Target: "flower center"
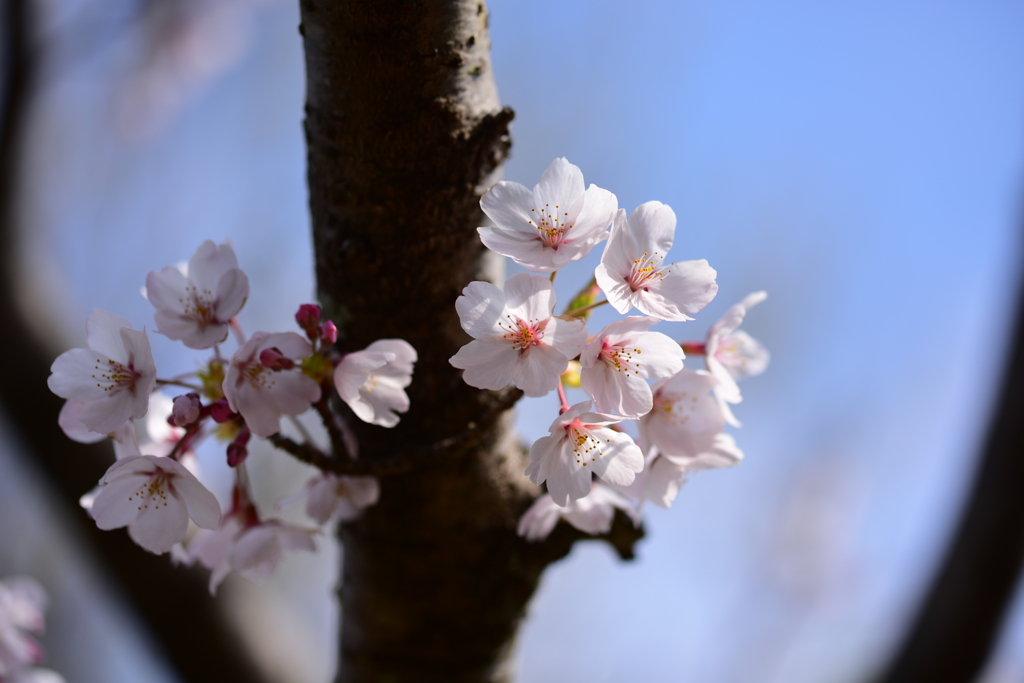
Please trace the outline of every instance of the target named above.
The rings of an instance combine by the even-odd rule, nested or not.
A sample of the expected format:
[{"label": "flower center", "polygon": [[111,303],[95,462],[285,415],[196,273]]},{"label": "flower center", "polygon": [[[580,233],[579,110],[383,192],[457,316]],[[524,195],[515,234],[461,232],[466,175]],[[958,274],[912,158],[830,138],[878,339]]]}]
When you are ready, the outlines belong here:
[{"label": "flower center", "polygon": [[747,358],[743,346],[742,341],[732,336],[728,336],[721,339],[714,355],[722,364],[730,367],[747,365]]},{"label": "flower center", "polygon": [[641,354],[641,350],[637,348],[628,348],[616,345],[611,345],[605,340],[600,355],[600,359],[609,364],[619,372],[632,372],[638,376],[640,364],[633,359]]},{"label": "flower center", "polygon": [[531,226],[538,230],[538,238],[546,246],[557,250],[558,246],[566,241],[564,236],[574,225],[567,222],[568,213],[560,210],[560,205],[556,205],[552,208],[548,203],[538,212],[535,208],[530,211],[537,214],[536,219],[528,221]]},{"label": "flower center", "polygon": [[543,329],[545,325],[535,320],[526,321],[511,315],[506,315],[507,321],[500,321],[499,325],[503,331],[502,338],[511,342],[514,349],[519,350],[522,356],[529,352],[529,347],[541,345],[543,341]]},{"label": "flower center", "polygon": [[162,470],[158,469],[135,493],[129,496],[128,500],[136,503],[139,512],[151,508],[155,510],[168,505],[168,483],[172,475]]},{"label": "flower center", "polygon": [[688,392],[684,391],[677,394],[659,394],[654,397],[654,411],[662,411],[661,417],[674,426],[684,426],[691,417],[686,412],[695,413],[700,396],[691,396]]},{"label": "flower center", "polygon": [[198,323],[201,328],[213,323],[218,323],[214,316],[214,310],[215,304],[213,295],[210,291],[205,289],[200,292],[197,287],[192,284],[186,287],[186,299],[178,300],[184,305],[184,314]]},{"label": "flower center", "polygon": [[275,384],[272,378],[272,371],[268,371],[261,363],[257,361],[244,366],[241,370],[241,377],[247,380],[252,388],[258,390],[267,389]]},{"label": "flower center", "polygon": [[634,260],[628,276],[628,283],[633,291],[641,290],[648,291],[651,284],[663,280],[665,275],[669,272],[669,267],[662,267],[664,255],[659,255],[656,251],[652,257],[645,251],[642,258]]},{"label": "flower center", "polygon": [[126,366],[114,360],[97,358],[94,368],[98,373],[91,376],[97,381],[97,386],[102,387],[103,391],[107,392],[119,389],[125,389],[134,390],[134,383],[142,374],[135,371],[132,362]]},{"label": "flower center", "polygon": [[596,461],[596,455],[603,455],[601,442],[583,423],[576,419],[566,427],[568,439],[571,445],[577,463],[585,467],[591,462]]}]

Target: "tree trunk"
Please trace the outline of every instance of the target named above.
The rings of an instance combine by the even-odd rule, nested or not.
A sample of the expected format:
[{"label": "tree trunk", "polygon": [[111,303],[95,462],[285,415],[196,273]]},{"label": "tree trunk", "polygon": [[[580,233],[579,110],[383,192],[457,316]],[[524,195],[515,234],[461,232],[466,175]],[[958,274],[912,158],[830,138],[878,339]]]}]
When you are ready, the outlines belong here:
[{"label": "tree trunk", "polygon": [[[409,393],[412,407],[393,430],[351,421],[359,442],[359,461],[401,460],[398,472],[381,480],[381,501],[339,531],[344,550],[339,681],[507,681],[510,677],[508,662],[515,631],[545,565],[566,553],[579,534],[563,527],[544,544],[527,544],[514,533],[518,517],[541,492],[523,474],[528,458],[510,429],[511,414],[503,412],[520,394],[480,391],[467,386],[447,360],[469,339],[460,326],[454,302],[469,281],[486,278],[501,285],[501,265],[483,249],[475,229],[485,221],[478,199],[497,178],[509,148],[508,127],[513,112],[499,104],[490,64],[487,7],[477,0],[302,0],[302,33],[305,39],[307,82],[306,134],[308,143],[310,199],[319,296],[327,314],[339,325],[341,351],[357,351],[379,338],[404,338],[420,354]],[[625,534],[619,551],[626,557],[636,534]]]}]

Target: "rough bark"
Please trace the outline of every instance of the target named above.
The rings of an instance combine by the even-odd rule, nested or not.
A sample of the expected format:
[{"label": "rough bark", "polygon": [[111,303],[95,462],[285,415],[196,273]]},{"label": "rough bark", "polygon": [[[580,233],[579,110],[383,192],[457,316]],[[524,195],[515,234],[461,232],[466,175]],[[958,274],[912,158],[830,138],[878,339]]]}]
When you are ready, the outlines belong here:
[{"label": "rough bark", "polygon": [[17,195],[22,143],[27,128],[33,81],[39,62],[36,45],[32,39],[31,0],[6,0],[3,5],[3,85],[3,108],[0,112],[0,314],[4,329],[0,337],[0,356],[8,361],[0,378],[0,408],[18,437],[20,450],[30,456],[29,465],[42,471],[55,491],[52,504],[65,508],[69,519],[78,520],[74,534],[86,544],[148,630],[152,640],[184,679],[192,683],[220,683],[239,679],[255,683],[265,680],[217,603],[208,595],[206,572],[173,567],[167,556],[150,555],[131,542],[124,530],[101,532],[76,503],[81,495],[94,487],[112,460],[109,444],[85,446],[68,440],[57,426],[57,416],[64,401],[50,393],[46,383],[51,362],[62,349],[53,348],[53,340],[41,339],[18,300],[25,284],[19,280],[18,255]]},{"label": "rough bark", "polygon": [[1017,315],[1008,361],[984,448],[960,521],[941,565],[921,605],[908,634],[879,683],[969,683],[975,680],[988,662],[1016,589],[1024,562],[1024,286],[1018,294]]},{"label": "rough bark", "polygon": [[[463,287],[476,278],[500,282],[500,270],[491,266],[474,229],[485,221],[478,199],[494,181],[508,151],[511,111],[499,104],[490,65],[486,5],[475,0],[301,0],[307,74],[306,134],[308,143],[310,200],[320,300],[341,329],[340,350],[355,351],[380,338],[401,337],[417,348],[419,359],[409,393],[412,407],[396,428],[388,430],[353,421],[361,462],[405,460],[407,464],[383,479],[381,500],[358,521],[340,527],[344,561],[339,679],[351,683],[366,681],[508,681],[508,656],[517,626],[545,565],[566,553],[579,534],[563,527],[545,544],[528,544],[515,535],[516,520],[540,491],[523,476],[525,453],[510,430],[510,414],[488,420],[507,395],[468,388],[447,361],[467,340],[453,306]],[[613,532],[624,557],[638,535],[619,523]],[[480,425],[469,449],[459,442],[474,425]]]}]

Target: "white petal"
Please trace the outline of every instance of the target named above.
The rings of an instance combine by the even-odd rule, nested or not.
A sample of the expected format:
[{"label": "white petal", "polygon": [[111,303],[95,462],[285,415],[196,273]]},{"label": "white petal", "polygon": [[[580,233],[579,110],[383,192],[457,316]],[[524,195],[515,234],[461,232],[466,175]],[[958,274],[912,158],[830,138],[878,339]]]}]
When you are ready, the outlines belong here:
[{"label": "white petal", "polygon": [[560,509],[552,500],[549,495],[543,495],[534,502],[521,518],[517,526],[517,534],[524,537],[529,541],[539,541],[545,539],[555,527],[560,517]]},{"label": "white petal", "polygon": [[501,339],[483,339],[475,340],[464,346],[449,361],[452,366],[464,370],[463,379],[469,385],[480,389],[499,390],[505,387],[512,381],[513,373],[519,360],[519,352],[509,343]]},{"label": "white petal", "polygon": [[627,486],[633,481],[636,473],[642,471],[644,464],[644,460],[642,452],[629,435],[608,429],[601,428],[592,430],[592,435],[602,443],[602,453],[590,464],[594,472],[604,480],[616,485]]},{"label": "white petal", "polygon": [[699,312],[713,299],[719,289],[715,280],[717,273],[704,259],[680,262],[672,264],[663,278],[652,284],[649,290],[637,292],[642,303],[636,305],[640,310],[665,320],[690,320],[689,315]]},{"label": "white petal", "polygon": [[629,418],[638,417],[645,414],[651,410],[653,403],[652,393],[648,384],[638,376],[624,372],[620,372],[607,363],[599,362],[595,366],[582,369],[580,377],[581,386],[594,400],[597,411],[613,413]]},{"label": "white petal", "polygon": [[58,419],[58,424],[68,438],[81,443],[95,443],[107,438],[107,434],[94,432],[88,429],[81,421],[79,417],[81,412],[87,404],[70,398],[61,410]]},{"label": "white petal", "polygon": [[538,184],[534,188],[533,195],[535,206],[538,210],[548,203],[552,208],[557,204],[567,209],[574,202],[585,192],[585,185],[582,172],[578,167],[570,163],[564,157],[553,160],[543,173]]},{"label": "white petal", "polygon": [[464,288],[462,294],[455,303],[461,326],[471,336],[476,339],[489,337],[496,334],[500,336],[501,330],[498,323],[504,319],[506,298],[504,292],[494,284],[483,281],[474,281]]},{"label": "white petal", "polygon": [[580,318],[571,320],[566,320],[559,318],[550,318],[544,328],[543,338],[544,343],[552,346],[569,359],[575,358],[581,351],[586,341],[588,334],[584,321]]},{"label": "white petal", "polygon": [[643,498],[664,509],[668,509],[686,480],[686,468],[665,457],[657,457],[649,467],[650,471],[646,479],[642,494]]},{"label": "white petal", "polygon": [[132,325],[128,320],[96,308],[93,313],[87,318],[86,329],[87,341],[89,348],[99,352],[116,361],[123,363],[127,360],[121,338],[120,331],[123,327],[131,329]]},{"label": "white petal", "polygon": [[512,231],[525,233],[531,238],[536,238],[536,230],[530,222],[533,218],[531,210],[533,206],[533,193],[526,187],[517,183],[508,181],[501,181],[493,187],[481,198],[480,203],[482,209],[495,224],[504,231]]},{"label": "white petal", "polygon": [[218,321],[226,322],[239,313],[245,304],[249,294],[249,283],[246,275],[242,270],[235,268],[224,273],[220,278],[215,292],[214,299],[216,305],[214,316]]},{"label": "white petal", "polygon": [[603,262],[595,268],[595,279],[599,287],[605,294],[610,304],[620,313],[625,314],[634,306],[631,297],[635,294],[627,282],[628,270],[625,275],[621,275],[617,272],[612,271],[607,264]]},{"label": "white petal", "polygon": [[580,254],[576,258],[581,258],[587,254],[592,247],[607,238],[607,232],[613,221],[618,210],[617,198],[614,194],[595,185],[591,185],[584,194],[584,201],[582,209],[574,222],[567,241],[571,245],[580,248]]},{"label": "white petal", "polygon": [[[189,282],[187,277],[175,266],[167,266],[158,271],[151,271],[146,277],[146,297],[154,306],[158,312],[163,312],[167,314],[180,315],[185,312],[184,298]],[[158,321],[158,330],[164,333]]]},{"label": "white petal", "polygon": [[189,516],[200,528],[209,529],[216,529],[219,525],[221,517],[221,508],[215,496],[185,468],[181,465],[178,476],[173,480],[173,485],[186,507]]},{"label": "white petal", "polygon": [[520,265],[535,272],[549,272],[555,269],[552,259],[555,250],[546,247],[537,235],[503,230],[498,228],[482,227],[477,229],[481,240],[487,248],[497,253],[511,258]]},{"label": "white petal", "polygon": [[104,433],[109,433],[115,431],[132,417],[135,410],[135,396],[129,391],[125,389],[118,389],[108,392],[106,396],[97,400],[89,401],[79,414],[79,418],[86,427],[92,431]]},{"label": "white petal", "polygon": [[133,541],[150,552],[161,554],[167,552],[177,543],[183,540],[188,530],[188,515],[184,503],[173,495],[169,495],[164,499],[151,499],[139,513],[135,521],[128,525],[128,532]]},{"label": "white petal", "polygon": [[386,366],[386,372],[377,374],[387,374],[394,377],[409,377],[403,386],[407,386],[411,379],[414,364],[418,358],[416,350],[407,341],[400,339],[383,339],[374,342],[368,346],[366,350],[378,352],[392,353],[395,357]]},{"label": "white petal", "polygon": [[683,367],[684,354],[680,344],[663,334],[656,332],[649,332],[638,337],[632,344],[641,351],[638,364],[640,377],[655,378],[669,377],[679,372]]},{"label": "white petal", "polygon": [[56,358],[51,367],[51,374],[48,379],[48,387],[55,394],[63,398],[88,402],[106,397],[110,393],[96,380],[96,375],[107,366],[110,359],[105,355],[89,349],[76,348],[65,352]]},{"label": "white petal", "polygon": [[557,388],[561,373],[565,371],[569,359],[554,347],[543,344],[528,348],[527,353],[519,357],[512,370],[512,380],[515,385],[524,391],[527,396],[536,397],[543,396]]},{"label": "white petal", "polygon": [[506,280],[504,290],[507,312],[525,321],[534,322],[539,322],[550,318],[556,302],[554,289],[549,279],[538,275],[521,273],[511,276]]},{"label": "white petal", "polygon": [[230,270],[238,268],[237,259],[230,244],[217,245],[209,240],[205,240],[190,259],[188,266],[188,278],[200,291],[207,290],[212,295],[216,290],[224,273]]},{"label": "white petal", "polygon": [[636,244],[651,255],[657,254],[664,258],[672,246],[676,227],[676,217],[673,210],[668,206],[656,201],[649,201],[637,207],[630,216],[628,220],[628,228],[631,232]]}]

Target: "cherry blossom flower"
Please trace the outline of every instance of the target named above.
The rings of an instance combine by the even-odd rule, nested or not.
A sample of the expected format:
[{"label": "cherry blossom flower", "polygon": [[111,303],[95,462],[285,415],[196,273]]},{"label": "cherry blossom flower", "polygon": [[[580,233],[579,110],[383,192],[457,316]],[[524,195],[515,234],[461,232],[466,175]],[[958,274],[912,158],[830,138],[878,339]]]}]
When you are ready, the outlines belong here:
[{"label": "cherry blossom flower", "polygon": [[99,528],[106,530],[127,526],[129,535],[134,542],[153,553],[162,555],[185,537],[190,517],[200,528],[215,529],[220,521],[220,507],[215,497],[182,465],[171,458],[146,455],[135,455],[121,459],[111,466],[100,481],[101,487],[92,504],[90,511]]},{"label": "cherry blossom flower", "polygon": [[412,381],[413,365],[417,359],[417,353],[410,344],[400,339],[386,339],[374,342],[364,350],[346,355],[334,370],[334,382],[339,395],[362,421],[386,427],[394,427],[399,421],[398,413],[405,413],[409,408],[409,399],[404,390]]},{"label": "cherry blossom flower", "polygon": [[0,676],[4,680],[17,674],[26,668],[42,660],[42,649],[30,633],[41,633],[44,629],[43,612],[46,608],[47,598],[45,591],[37,581],[28,577],[11,577],[0,583]]},{"label": "cherry blossom flower", "polygon": [[743,400],[736,380],[762,373],[768,365],[770,354],[761,343],[742,330],[737,329],[750,309],[767,298],[767,292],[759,291],[750,294],[739,303],[732,306],[709,330],[705,345],[705,358],[708,369],[718,382],[715,388],[715,394],[719,401],[727,422],[734,426],[741,426],[728,404],[736,404]]},{"label": "cherry blossom flower", "polygon": [[628,496],[633,497],[641,501],[649,501],[661,508],[668,509],[689,475],[703,470],[736,466],[744,457],[731,435],[721,433],[716,435],[711,446],[696,456],[677,457],[660,454],[654,448],[648,458],[644,471],[638,475],[632,486],[622,492]]},{"label": "cherry blossom flower", "polygon": [[679,321],[692,320],[688,315],[698,312],[712,300],[717,292],[716,271],[704,260],[693,260],[667,264],[662,263],[673,243],[677,217],[670,207],[655,200],[639,205],[627,219],[623,210],[619,211],[601,261],[595,271],[595,278],[613,307],[622,314],[634,307],[647,315],[652,315],[664,320]]},{"label": "cherry blossom flower", "polygon": [[249,293],[249,284],[246,275],[238,268],[237,259],[230,244],[217,245],[208,239],[202,243],[183,271],[176,266],[168,266],[159,271],[152,271],[147,275],[145,294],[156,309],[155,320],[158,331],[173,340],[180,340],[190,348],[205,349],[224,341],[229,333],[229,320],[243,308]]},{"label": "cherry blossom flower", "polygon": [[711,448],[717,435],[725,428],[725,416],[712,393],[717,381],[708,371],[684,369],[672,377],[664,379],[655,384],[653,390],[653,409],[639,420],[640,439],[647,453],[654,446],[663,454],[678,457],[694,457]]},{"label": "cherry blossom flower", "polygon": [[77,411],[77,418],[89,431],[102,434],[114,432],[129,420],[142,418],[147,413],[149,396],[156,382],[156,371],[148,338],[145,331],[132,330],[130,321],[97,309],[87,320],[86,329],[88,349],[76,348],[61,354],[52,365],[48,385],[51,391],[62,398],[73,399],[88,404]]},{"label": "cherry blossom flower", "polygon": [[354,477],[322,472],[308,482],[301,493],[280,501],[279,507],[283,509],[305,498],[307,515],[321,525],[325,524],[335,515],[340,521],[345,522],[357,518],[365,508],[375,504],[379,498],[380,490],[378,479],[371,477]]},{"label": "cherry blossom flower", "polygon": [[275,520],[262,521],[250,503],[244,503],[223,518],[219,527],[211,531],[199,531],[192,540],[187,551],[176,548],[174,555],[176,561],[191,564],[197,561],[211,571],[209,586],[210,593],[215,594],[217,587],[232,570],[252,581],[266,580],[275,570],[286,550],[298,550],[315,551],[316,547],[313,536],[318,532]]},{"label": "cherry blossom flower", "polygon": [[549,273],[585,256],[596,244],[607,238],[607,231],[617,210],[617,199],[612,193],[593,185],[586,189],[580,169],[562,157],[551,162],[532,192],[518,183],[503,181],[491,188],[481,200],[481,208],[497,226],[477,228],[482,241],[491,250],[511,258],[526,269],[541,273]]},{"label": "cherry blossom flower", "polygon": [[523,536],[530,541],[539,541],[547,538],[560,519],[564,519],[578,529],[590,534],[603,534],[610,530],[616,508],[622,509],[633,520],[634,524],[640,524],[639,516],[627,498],[600,482],[595,482],[589,495],[574,501],[563,507],[558,506],[548,494],[537,499],[520,520],[517,530],[518,535]]},{"label": "cherry blossom flower", "polygon": [[581,319],[568,320],[552,317],[556,300],[553,286],[547,278],[521,273],[508,278],[503,291],[491,283],[479,281],[470,283],[456,302],[462,328],[475,339],[460,349],[449,361],[453,366],[465,370],[463,378],[467,384],[482,389],[499,390],[511,382],[532,397],[543,396],[557,387],[559,376],[566,368],[570,359],[578,354],[587,337],[585,325]]},{"label": "cherry blossom flower", "polygon": [[58,424],[67,437],[77,442],[86,444],[95,443],[107,438],[111,439],[114,445],[115,457],[119,459],[127,455],[137,452],[136,448],[132,421],[128,421],[112,432],[108,434],[97,433],[90,430],[81,422],[80,415],[88,404],[72,399],[68,399],[58,416]]},{"label": "cherry blossom flower", "polygon": [[652,406],[652,391],[644,378],[658,378],[672,376],[683,368],[684,354],[679,344],[664,334],[648,331],[659,319],[652,317],[632,316],[609,324],[590,340],[580,355],[581,370],[580,385],[594,400],[596,410],[631,417],[638,417],[650,411]]},{"label": "cherry blossom flower", "polygon": [[313,402],[319,400],[321,393],[320,386],[297,367],[286,369],[270,369],[261,362],[261,354],[266,350],[273,350],[281,357],[297,361],[312,354],[312,346],[295,332],[275,333],[257,332],[232,356],[222,388],[232,411],[241,414],[252,432],[258,436],[266,437],[279,432],[281,415],[298,415],[308,410]]},{"label": "cherry blossom flower", "polygon": [[644,459],[640,449],[627,434],[609,429],[607,425],[622,421],[622,417],[590,412],[592,401],[585,401],[572,406],[555,420],[550,427],[550,435],[536,440],[530,452],[530,463],[525,472],[536,485],[547,481],[548,492],[557,506],[564,507],[570,502],[587,496],[591,491],[592,473],[615,485],[626,486],[634,481],[635,473],[643,469]]}]

